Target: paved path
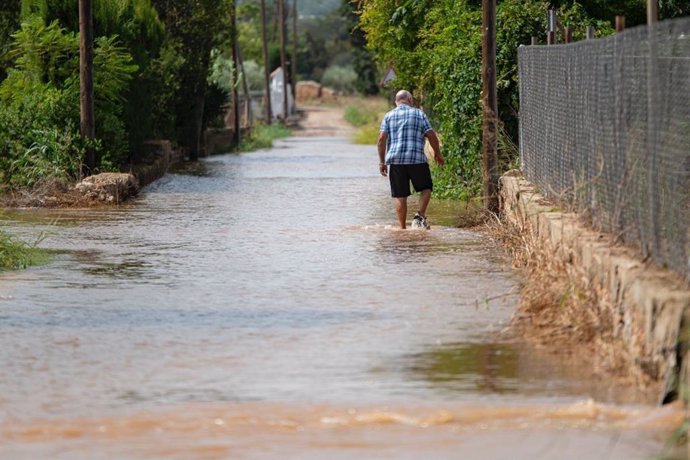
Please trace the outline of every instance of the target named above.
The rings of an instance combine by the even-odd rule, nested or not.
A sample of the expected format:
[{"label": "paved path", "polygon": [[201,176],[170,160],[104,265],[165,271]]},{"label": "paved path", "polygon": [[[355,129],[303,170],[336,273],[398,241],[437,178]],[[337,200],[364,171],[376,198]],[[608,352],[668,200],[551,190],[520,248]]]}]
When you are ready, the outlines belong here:
[{"label": "paved path", "polygon": [[306,115],[301,119],[295,132],[295,136],[306,137],[350,137],[357,131],[350,124],[346,122],[343,116],[344,112],[344,107],[308,105],[298,107]]}]

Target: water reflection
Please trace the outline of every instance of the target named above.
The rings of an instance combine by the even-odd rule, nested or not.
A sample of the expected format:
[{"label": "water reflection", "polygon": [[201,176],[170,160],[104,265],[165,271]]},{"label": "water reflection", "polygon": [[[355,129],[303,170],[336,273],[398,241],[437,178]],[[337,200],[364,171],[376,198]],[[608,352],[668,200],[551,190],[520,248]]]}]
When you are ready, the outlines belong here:
[{"label": "water reflection", "polygon": [[[127,425],[126,433],[107,447],[118,449],[148,432],[136,422],[152,408],[166,410],[171,416],[153,416],[149,426],[171,428],[166,419],[195,427],[201,419],[188,416],[184,403],[262,402],[258,417],[271,427],[278,402],[291,404],[284,418],[293,420],[311,412],[320,430],[328,411],[321,406],[429,404],[422,414],[440,412],[450,405],[490,397],[504,404],[571,403],[574,398],[588,397],[603,385],[564,369],[555,362],[498,337],[515,310],[517,281],[505,263],[505,254],[483,235],[440,224],[456,220],[452,206],[431,208],[432,231],[399,231],[392,228],[395,217],[386,181],[377,174],[375,149],[341,142],[291,139],[280,148],[246,155],[225,155],[184,167],[145,189],[136,201],[116,209],[19,211],[6,215],[8,228],[30,240],[46,231],[42,245],[60,251],[52,264],[0,276],[0,458],[17,420],[26,421],[27,433],[49,432],[54,425],[89,434],[98,426]],[[64,439],[49,436],[33,458],[56,458]],[[216,432],[172,429],[176,433],[191,433],[186,445],[192,452]],[[457,440],[455,432],[439,430],[419,445],[443,449],[444,440]],[[334,457],[373,458],[367,447],[354,455],[336,438]],[[293,452],[327,458],[309,438],[297,443]],[[265,444],[250,421],[246,440],[255,448]],[[392,457],[408,437],[393,430],[390,439]],[[31,438],[19,436],[15,452],[31,452]],[[455,444],[443,450],[447,458],[457,458]],[[274,445],[282,446],[286,432],[278,430]],[[338,438],[340,431],[328,431],[326,435]],[[126,451],[120,458],[137,458]],[[271,458],[285,458],[277,450]],[[373,430],[358,440],[372,438]]]},{"label": "water reflection", "polygon": [[450,344],[409,358],[414,364],[409,368],[413,373],[420,374],[435,387],[450,391],[485,393],[514,393],[521,388],[517,380],[520,375],[520,354],[515,344],[486,342],[488,343],[466,343]]}]

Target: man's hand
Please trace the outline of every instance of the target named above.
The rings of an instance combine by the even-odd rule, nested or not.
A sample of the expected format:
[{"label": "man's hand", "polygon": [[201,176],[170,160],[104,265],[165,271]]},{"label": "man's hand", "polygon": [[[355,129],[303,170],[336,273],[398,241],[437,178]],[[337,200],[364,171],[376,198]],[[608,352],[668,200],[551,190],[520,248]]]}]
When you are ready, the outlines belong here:
[{"label": "man's hand", "polygon": [[385,177],[387,176],[387,165],[383,163],[380,163],[379,168],[380,174]]},{"label": "man's hand", "polygon": [[445,161],[443,157],[440,153],[435,153],[434,158],[435,161],[437,165],[442,166],[445,164]]}]

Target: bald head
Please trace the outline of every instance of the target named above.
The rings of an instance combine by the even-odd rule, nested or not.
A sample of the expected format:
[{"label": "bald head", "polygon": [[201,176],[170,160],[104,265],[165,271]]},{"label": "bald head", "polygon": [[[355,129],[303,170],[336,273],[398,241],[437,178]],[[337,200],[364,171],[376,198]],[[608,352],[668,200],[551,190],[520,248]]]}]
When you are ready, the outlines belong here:
[{"label": "bald head", "polygon": [[398,105],[403,104],[412,105],[413,100],[410,92],[406,90],[401,90],[396,93],[395,100],[395,104]]}]

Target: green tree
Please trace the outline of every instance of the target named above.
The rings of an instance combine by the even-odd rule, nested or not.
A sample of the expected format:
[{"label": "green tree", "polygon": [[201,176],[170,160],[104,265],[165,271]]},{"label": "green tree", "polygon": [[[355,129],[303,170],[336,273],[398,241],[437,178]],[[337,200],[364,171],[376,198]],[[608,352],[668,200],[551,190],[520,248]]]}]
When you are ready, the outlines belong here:
[{"label": "green tree", "polygon": [[[361,4],[360,26],[366,33],[367,45],[382,65],[394,65],[396,76],[395,86],[413,91],[417,100],[431,116],[434,124],[442,136],[446,167],[433,170],[437,182],[436,193],[447,196],[471,196],[479,194],[481,181],[480,165],[482,113],[480,102],[481,96],[481,2],[474,0],[364,0]],[[500,159],[505,169],[515,162],[515,151],[509,147],[517,142],[518,89],[517,84],[517,49],[519,45],[529,43],[531,36],[544,36],[549,2],[537,0],[504,0],[497,5],[497,72],[498,106],[501,123]],[[591,18],[580,4],[570,3],[561,5],[559,10],[561,21],[565,26],[577,26],[576,37],[584,33],[585,25],[593,25],[599,29],[599,34],[611,33],[610,23]]]},{"label": "green tree", "polygon": [[367,43],[365,33],[359,26],[359,18],[358,9],[361,2],[358,0],[342,0],[340,11],[347,21],[347,26],[350,32],[350,43],[352,47],[353,61],[353,67],[359,78],[356,80],[355,85],[356,90],[363,94],[374,95],[379,93],[378,78],[379,72],[375,63],[373,53],[366,48]]},{"label": "green tree", "polygon": [[203,131],[204,109],[208,86],[207,79],[211,65],[211,51],[215,48],[220,48],[232,46],[230,42],[231,32],[231,0],[199,0],[192,2],[185,0],[154,0],[153,2],[184,61],[178,72],[179,90],[175,108],[177,137],[179,144],[187,149],[190,160],[198,159],[201,143],[201,135]]},{"label": "green tree", "polygon": [[[10,53],[12,65],[8,70],[8,76],[0,85],[0,169],[5,184],[14,187],[31,187],[44,180],[59,179],[67,181],[75,179],[79,173],[84,145],[78,133],[79,117],[79,47],[77,35],[61,28],[55,20],[46,26],[41,17],[32,17],[23,22],[22,28],[13,35],[13,44]],[[113,169],[125,159],[128,152],[126,134],[122,118],[125,102],[124,94],[137,68],[133,63],[130,54],[118,45],[114,37],[98,37],[94,51],[94,80],[98,146],[105,169]]]},{"label": "green tree", "polygon": [[[171,88],[166,84],[172,80],[166,73],[175,73],[181,64],[174,55],[175,51],[174,45],[170,43],[164,26],[149,0],[108,0],[94,3],[94,29],[100,36],[117,37],[118,43],[128,50],[139,70],[136,81],[132,81],[124,96],[126,100],[123,116],[131,159],[136,160],[136,155],[143,140],[155,136],[160,133],[172,133],[175,129],[165,125],[173,122],[166,114],[172,110],[169,106],[159,107],[162,102],[169,102],[171,91],[177,91],[176,87]],[[72,32],[79,32],[78,0],[21,0],[23,17],[30,17],[36,15],[42,17],[47,23],[56,19],[62,27]]]},{"label": "green tree", "polygon": [[15,1],[8,1],[0,5],[0,82],[6,78],[6,70],[8,63],[6,57],[11,45],[11,36],[20,26],[19,18],[20,16],[20,4]]}]

